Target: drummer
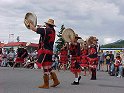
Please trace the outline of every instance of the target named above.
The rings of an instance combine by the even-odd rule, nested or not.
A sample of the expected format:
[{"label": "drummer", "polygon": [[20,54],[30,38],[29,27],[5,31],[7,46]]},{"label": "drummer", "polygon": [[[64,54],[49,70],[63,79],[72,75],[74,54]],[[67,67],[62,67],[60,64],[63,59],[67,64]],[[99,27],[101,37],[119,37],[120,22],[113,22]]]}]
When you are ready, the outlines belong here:
[{"label": "drummer", "polygon": [[71,84],[74,85],[79,85],[79,81],[81,78],[81,76],[79,76],[80,71],[81,73],[80,62],[80,54],[81,50],[80,49],[80,44],[76,41],[79,39],[81,39],[81,37],[80,37],[76,34],[74,42],[70,42],[72,43],[69,45],[70,54],[71,62],[71,68],[70,69],[73,74],[74,74],[75,78],[73,83]]},{"label": "drummer", "polygon": [[43,77],[44,83],[44,84],[39,86],[39,88],[49,88],[49,74],[51,75],[51,79],[52,79],[54,83],[50,86],[53,87],[55,87],[60,84],[60,83],[55,72],[52,71],[52,60],[53,50],[53,46],[55,39],[55,31],[54,26],[55,28],[54,20],[52,19],[48,19],[47,23],[46,21],[45,24],[45,28],[38,28],[34,27],[34,26],[31,22],[29,26],[31,30],[37,33],[38,34],[40,34],[39,44],[38,55],[38,59],[37,64],[42,64],[44,73]]}]

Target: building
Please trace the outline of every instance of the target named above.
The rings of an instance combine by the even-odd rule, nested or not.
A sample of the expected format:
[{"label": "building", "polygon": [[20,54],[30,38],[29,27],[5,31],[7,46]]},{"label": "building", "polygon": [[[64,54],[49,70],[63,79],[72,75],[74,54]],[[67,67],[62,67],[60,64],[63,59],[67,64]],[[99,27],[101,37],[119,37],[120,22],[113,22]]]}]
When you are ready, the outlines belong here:
[{"label": "building", "polygon": [[37,50],[38,46],[39,45],[35,43],[21,42],[10,42],[6,44],[4,44],[3,48],[6,48],[8,50],[10,48],[12,48],[16,51],[20,44],[27,48],[28,52],[30,52],[36,50]]}]

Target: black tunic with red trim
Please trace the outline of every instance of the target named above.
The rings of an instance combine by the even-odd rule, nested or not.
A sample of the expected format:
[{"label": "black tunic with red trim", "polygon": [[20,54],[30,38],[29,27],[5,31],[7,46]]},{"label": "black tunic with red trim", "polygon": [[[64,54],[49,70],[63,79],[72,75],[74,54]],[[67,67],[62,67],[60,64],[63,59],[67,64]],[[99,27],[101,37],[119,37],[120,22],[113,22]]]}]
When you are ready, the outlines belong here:
[{"label": "black tunic with red trim", "polygon": [[82,49],[81,52],[81,64],[79,64],[83,67],[88,67],[88,56],[87,58],[88,54],[88,49]]},{"label": "black tunic with red trim", "polygon": [[81,72],[80,65],[80,51],[81,53],[80,48],[80,44],[78,43],[74,44],[70,44],[70,48],[71,62],[71,66],[70,70],[73,72]]},{"label": "black tunic with red trim", "polygon": [[93,45],[95,46],[90,46],[90,48],[88,50],[88,58],[89,66],[95,68],[97,67],[98,61],[98,57],[97,46]]},{"label": "black tunic with red trim", "polygon": [[52,64],[52,60],[53,48],[55,37],[55,32],[54,28],[37,28],[37,34],[40,34],[39,44],[38,57],[38,63],[42,63],[43,66],[51,65]]}]

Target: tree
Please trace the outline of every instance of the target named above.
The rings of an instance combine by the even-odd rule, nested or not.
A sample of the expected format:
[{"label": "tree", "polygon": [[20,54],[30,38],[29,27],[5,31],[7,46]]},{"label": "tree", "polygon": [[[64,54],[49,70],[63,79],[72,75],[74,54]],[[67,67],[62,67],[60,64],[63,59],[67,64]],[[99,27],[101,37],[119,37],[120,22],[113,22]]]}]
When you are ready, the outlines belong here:
[{"label": "tree", "polygon": [[60,31],[59,31],[57,36],[58,38],[59,39],[55,42],[56,44],[56,52],[59,52],[62,47],[63,46],[65,42],[63,38],[62,37],[62,33],[65,28],[64,25],[62,25]]}]

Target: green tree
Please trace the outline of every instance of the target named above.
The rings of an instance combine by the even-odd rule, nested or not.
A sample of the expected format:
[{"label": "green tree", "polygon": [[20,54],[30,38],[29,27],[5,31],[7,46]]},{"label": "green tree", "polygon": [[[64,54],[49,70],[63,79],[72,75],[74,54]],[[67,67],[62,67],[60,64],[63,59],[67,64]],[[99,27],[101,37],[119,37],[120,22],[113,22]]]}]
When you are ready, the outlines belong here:
[{"label": "green tree", "polygon": [[57,35],[58,39],[55,43],[56,43],[56,52],[59,52],[62,47],[63,46],[65,42],[63,38],[62,37],[62,33],[65,28],[64,25],[62,25],[60,30]]}]

